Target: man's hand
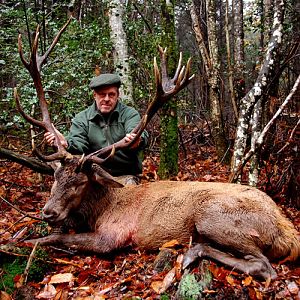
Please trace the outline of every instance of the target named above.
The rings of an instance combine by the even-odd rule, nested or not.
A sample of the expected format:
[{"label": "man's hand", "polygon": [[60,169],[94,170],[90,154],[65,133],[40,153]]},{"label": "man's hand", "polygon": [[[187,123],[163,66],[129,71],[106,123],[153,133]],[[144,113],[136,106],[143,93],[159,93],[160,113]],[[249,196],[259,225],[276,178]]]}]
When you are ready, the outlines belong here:
[{"label": "man's hand", "polygon": [[[53,133],[47,132],[44,135],[45,140],[47,144],[51,146],[55,145],[55,135]],[[54,128],[57,135],[63,147],[67,148],[68,146],[67,140],[65,138],[62,133],[61,133],[55,128]]]},{"label": "man's hand", "polygon": [[[136,134],[134,133],[128,133],[130,134],[126,134],[126,136],[124,138],[125,143],[130,143],[136,136]],[[129,147],[132,149],[134,149],[138,147],[140,143],[141,139],[141,137],[140,137]]]}]

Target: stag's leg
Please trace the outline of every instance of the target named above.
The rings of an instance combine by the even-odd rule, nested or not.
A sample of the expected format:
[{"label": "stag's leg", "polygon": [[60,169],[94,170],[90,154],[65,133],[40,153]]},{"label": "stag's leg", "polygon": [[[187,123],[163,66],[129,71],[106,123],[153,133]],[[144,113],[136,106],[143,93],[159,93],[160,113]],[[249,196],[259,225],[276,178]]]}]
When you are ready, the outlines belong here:
[{"label": "stag's leg", "polygon": [[259,276],[265,279],[272,278],[270,279],[275,279],[277,275],[266,257],[262,254],[258,256],[251,255],[247,255],[242,258],[238,258],[214,248],[208,245],[204,244],[198,244],[193,247],[186,252],[183,263],[183,268],[185,268],[191,263],[198,257],[207,257],[213,259],[233,268],[245,273],[256,276]]},{"label": "stag's leg", "polygon": [[118,244],[114,238],[110,236],[106,236],[95,232],[89,232],[91,233],[69,234],[54,234],[41,238],[24,241],[28,243],[34,244],[38,242],[41,245],[57,245],[64,246],[71,249],[84,252],[107,253],[113,250],[121,247],[122,245]]}]

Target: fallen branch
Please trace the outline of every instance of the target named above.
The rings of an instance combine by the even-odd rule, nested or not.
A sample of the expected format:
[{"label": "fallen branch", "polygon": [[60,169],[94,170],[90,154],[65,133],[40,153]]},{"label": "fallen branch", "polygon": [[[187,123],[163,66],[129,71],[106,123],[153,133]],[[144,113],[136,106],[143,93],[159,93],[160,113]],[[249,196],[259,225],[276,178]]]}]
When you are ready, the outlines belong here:
[{"label": "fallen branch", "polygon": [[23,155],[0,147],[0,158],[4,158],[14,162],[18,163],[31,169],[42,174],[47,174],[52,175],[54,174],[54,170],[48,165],[34,158]]}]

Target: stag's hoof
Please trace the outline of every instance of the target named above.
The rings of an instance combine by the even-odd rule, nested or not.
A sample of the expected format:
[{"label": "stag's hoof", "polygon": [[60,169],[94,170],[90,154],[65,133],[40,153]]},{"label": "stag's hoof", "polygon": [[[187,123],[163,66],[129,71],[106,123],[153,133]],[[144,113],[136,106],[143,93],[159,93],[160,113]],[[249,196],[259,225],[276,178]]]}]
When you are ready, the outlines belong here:
[{"label": "stag's hoof", "polygon": [[182,266],[184,270],[186,268],[198,258],[203,256],[203,246],[200,244],[198,244],[188,250],[185,254],[184,256]]},{"label": "stag's hoof", "polygon": [[251,275],[260,277],[266,279],[264,280],[269,280],[269,279],[273,280],[277,278],[277,274],[271,265],[268,260],[266,260],[250,255],[248,255],[243,258],[252,264],[248,268],[247,273]]}]

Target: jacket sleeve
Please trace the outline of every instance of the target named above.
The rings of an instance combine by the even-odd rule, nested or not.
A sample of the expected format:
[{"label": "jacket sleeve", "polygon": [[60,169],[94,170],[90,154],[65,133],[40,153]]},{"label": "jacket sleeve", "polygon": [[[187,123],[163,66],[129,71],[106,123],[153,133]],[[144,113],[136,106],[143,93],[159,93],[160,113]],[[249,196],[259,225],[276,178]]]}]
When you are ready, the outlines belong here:
[{"label": "jacket sleeve", "polygon": [[88,153],[89,151],[88,127],[88,122],[82,116],[78,115],[77,114],[72,121],[72,125],[71,126],[70,131],[67,137],[68,145],[68,151],[73,154],[77,154]]},{"label": "jacket sleeve", "polygon": [[[132,108],[128,108],[128,112],[126,114],[126,118],[124,124],[126,134],[131,132],[136,126],[140,121],[141,119],[140,115],[136,110]],[[148,143],[148,139],[149,135],[147,131],[145,130],[144,130],[141,136],[141,142],[138,148],[138,149],[142,149],[145,148]]]}]

